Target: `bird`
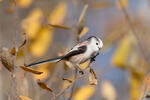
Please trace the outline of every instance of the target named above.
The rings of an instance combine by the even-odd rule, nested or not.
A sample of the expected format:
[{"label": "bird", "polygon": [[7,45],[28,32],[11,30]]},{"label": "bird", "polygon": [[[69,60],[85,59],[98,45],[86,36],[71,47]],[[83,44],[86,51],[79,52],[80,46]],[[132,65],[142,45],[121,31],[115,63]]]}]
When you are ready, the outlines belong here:
[{"label": "bird", "polygon": [[35,66],[38,65],[46,63],[51,63],[58,62],[62,61],[62,60],[71,62],[71,63],[79,69],[81,70],[80,68],[80,64],[81,64],[89,60],[93,57],[96,58],[93,56],[97,53],[99,53],[99,52],[102,48],[103,47],[103,43],[101,39],[100,38],[95,36],[92,36],[78,43],[74,46],[65,54],[62,56],[55,58],[45,60],[38,62],[32,63],[28,65],[24,65],[27,67]]}]

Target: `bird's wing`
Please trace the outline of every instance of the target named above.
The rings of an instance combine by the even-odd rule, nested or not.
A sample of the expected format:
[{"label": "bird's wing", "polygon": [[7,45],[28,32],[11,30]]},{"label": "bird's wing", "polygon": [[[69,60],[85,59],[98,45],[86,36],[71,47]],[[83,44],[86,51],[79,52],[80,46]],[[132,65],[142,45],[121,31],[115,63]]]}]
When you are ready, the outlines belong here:
[{"label": "bird's wing", "polygon": [[81,54],[85,52],[86,52],[87,48],[87,46],[86,45],[82,45],[84,46],[76,47],[76,46],[72,49],[65,55],[63,56],[61,60],[64,60],[62,59],[67,60],[71,57],[76,55]]},{"label": "bird's wing", "polygon": [[66,60],[75,55],[80,54],[85,52],[87,48],[86,45],[87,42],[85,41],[80,43],[79,43],[72,48],[68,53],[63,56],[61,56],[56,58],[48,59],[43,61],[32,63],[28,65],[24,65],[27,67],[33,66],[45,63],[56,62],[58,62],[62,60]]}]

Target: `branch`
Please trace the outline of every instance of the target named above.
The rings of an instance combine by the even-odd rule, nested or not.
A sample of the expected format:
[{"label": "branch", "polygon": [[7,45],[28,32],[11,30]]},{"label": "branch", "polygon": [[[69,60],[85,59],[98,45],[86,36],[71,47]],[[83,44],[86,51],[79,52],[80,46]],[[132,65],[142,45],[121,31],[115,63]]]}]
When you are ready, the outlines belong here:
[{"label": "branch", "polygon": [[15,16],[14,27],[15,30],[13,42],[14,43],[14,47],[16,47],[16,42],[17,30],[17,24],[18,18],[17,14],[18,16],[17,11],[17,2],[18,1],[14,0],[14,7],[15,11],[14,16]]},{"label": "branch", "polygon": [[121,10],[124,15],[125,18],[127,23],[129,26],[130,30],[131,30],[133,35],[134,35],[137,40],[138,46],[145,60],[147,60],[150,66],[150,64],[148,59],[148,55],[146,55],[143,48],[139,38],[135,29],[132,23],[132,20],[131,20],[129,15],[123,5],[121,1],[122,0],[119,0],[119,2],[121,6]]},{"label": "branch", "polygon": [[[71,100],[73,95],[73,90],[74,92],[76,81],[72,84],[71,93],[71,94],[68,100]],[[77,78],[78,69],[76,68],[75,67],[75,72],[74,79],[76,80]]]},{"label": "branch", "polygon": [[[72,98],[75,85],[76,81],[81,78],[87,76],[85,74],[80,76],[79,78],[77,75],[78,69],[76,69],[75,72],[75,78],[70,85],[66,86],[68,87],[64,89],[57,94],[53,96],[55,97],[51,97],[53,98],[50,100],[54,100],[60,96],[67,90],[72,86],[71,93],[71,94],[68,100],[71,100]],[[87,67],[88,69],[91,65],[93,61],[94,62],[96,57],[100,54],[98,53],[90,58],[90,62]]]},{"label": "branch", "polygon": [[61,90],[58,94],[54,95],[51,100],[54,100],[59,97],[66,91],[79,79],[85,77],[85,75],[80,75],[82,76],[78,77],[72,81],[72,83],[65,88]]}]

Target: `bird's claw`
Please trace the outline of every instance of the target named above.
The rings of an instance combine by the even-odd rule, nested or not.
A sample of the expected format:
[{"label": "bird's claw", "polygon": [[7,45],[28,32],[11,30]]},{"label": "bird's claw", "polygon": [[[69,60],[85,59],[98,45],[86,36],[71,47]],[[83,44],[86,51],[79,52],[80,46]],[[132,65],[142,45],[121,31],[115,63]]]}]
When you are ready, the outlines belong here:
[{"label": "bird's claw", "polygon": [[85,73],[81,70],[80,69],[79,74],[83,75]]},{"label": "bird's claw", "polygon": [[98,52],[97,54],[91,57],[91,61],[90,62],[96,61],[95,60],[95,59],[99,54]]}]

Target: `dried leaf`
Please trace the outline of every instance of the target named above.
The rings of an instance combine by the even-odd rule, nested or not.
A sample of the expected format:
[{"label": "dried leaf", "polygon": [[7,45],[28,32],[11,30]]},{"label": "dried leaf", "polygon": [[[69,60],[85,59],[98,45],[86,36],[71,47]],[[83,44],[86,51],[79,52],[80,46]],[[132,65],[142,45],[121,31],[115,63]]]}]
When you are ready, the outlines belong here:
[{"label": "dried leaf", "polygon": [[43,73],[44,72],[40,72],[27,67],[23,66],[19,66],[19,67],[28,72],[30,72],[34,74],[38,74],[39,75]]},{"label": "dried leaf", "polygon": [[71,29],[71,27],[69,26],[60,25],[54,24],[49,24],[51,27],[63,29]]},{"label": "dried leaf", "polygon": [[30,97],[24,96],[19,96],[21,100],[33,100],[29,98]]},{"label": "dried leaf", "polygon": [[97,3],[92,6],[95,8],[103,8],[113,6],[113,3],[109,2],[100,2],[102,3]]},{"label": "dried leaf", "polygon": [[0,53],[0,57],[1,61],[5,68],[9,70],[11,73],[14,69],[14,61],[15,57],[14,59],[15,56],[14,56],[9,52],[7,48],[3,48],[1,52]]},{"label": "dried leaf", "polygon": [[72,83],[72,80],[64,78],[62,79],[65,80],[69,82],[70,83]]},{"label": "dried leaf", "polygon": [[72,84],[72,83],[74,79],[74,75],[69,76],[66,80],[65,78],[66,81],[63,81],[63,89],[65,89]]},{"label": "dried leaf", "polygon": [[85,5],[84,6],[84,7],[79,18],[78,22],[80,23],[83,19],[88,7],[88,4],[87,4]]},{"label": "dried leaf", "polygon": [[26,33],[22,34],[24,35],[24,40],[20,46],[19,45],[19,49],[23,47],[23,45],[24,47],[27,42],[27,38]]},{"label": "dried leaf", "polygon": [[90,67],[89,79],[90,85],[97,85],[98,83],[98,81],[95,73],[93,69],[91,68]]},{"label": "dried leaf", "polygon": [[26,44],[27,40],[22,41],[24,42],[19,46],[19,50],[21,48]]},{"label": "dried leaf", "polygon": [[32,4],[32,0],[17,0],[17,5],[18,3],[19,7],[26,8]]},{"label": "dried leaf", "polygon": [[110,81],[103,81],[101,85],[101,95],[102,95],[104,99],[109,100],[116,100],[117,95],[116,91],[114,87]]},{"label": "dried leaf", "polygon": [[88,32],[88,27],[83,27],[81,32],[79,33],[78,37],[79,39],[83,36]]},{"label": "dried leaf", "polygon": [[49,63],[45,64],[39,65],[35,68],[38,68],[35,70],[40,71],[44,72],[43,73],[39,75],[34,75],[34,78],[37,79],[43,80],[47,78],[49,76],[50,72],[47,67],[48,67],[52,64],[47,64]]},{"label": "dried leaf", "polygon": [[87,100],[94,94],[95,88],[93,86],[89,85],[86,85],[82,87],[77,90],[73,95],[73,100]]},{"label": "dried leaf", "polygon": [[50,14],[48,18],[48,23],[51,24],[55,24],[53,25],[58,24],[62,24],[62,23],[64,20],[66,15],[67,9],[66,3],[62,2],[55,8],[54,9]]},{"label": "dried leaf", "polygon": [[122,7],[125,8],[129,7],[128,6],[128,0],[116,0],[116,4],[119,9],[122,10]]},{"label": "dried leaf", "polygon": [[14,12],[14,8],[11,7],[9,8],[4,11],[8,14],[13,14]]},{"label": "dried leaf", "polygon": [[53,92],[53,90],[48,87],[45,83],[40,81],[39,79],[38,82],[37,82],[39,86],[43,89],[50,91],[48,92]]},{"label": "dried leaf", "polygon": [[14,46],[11,50],[11,54],[14,55],[18,52],[17,51],[15,47]]}]

